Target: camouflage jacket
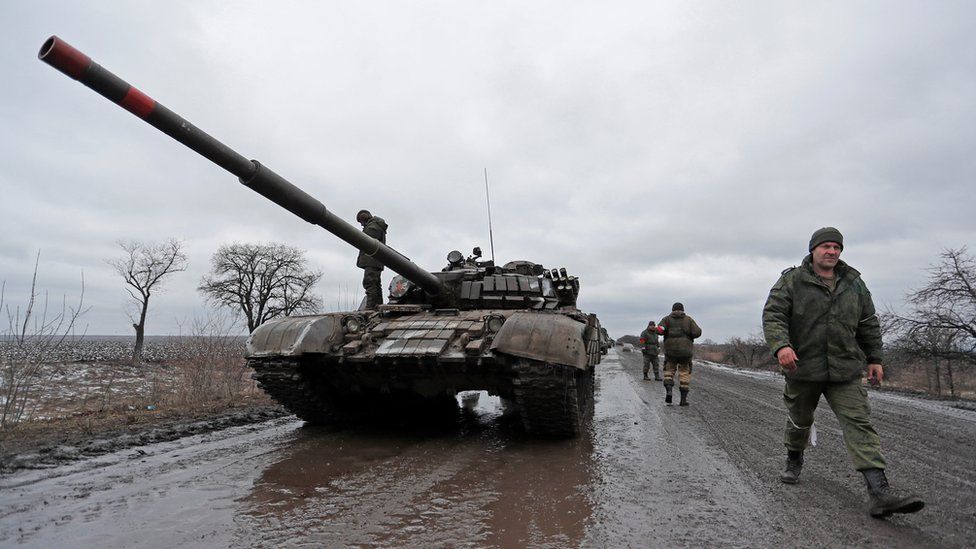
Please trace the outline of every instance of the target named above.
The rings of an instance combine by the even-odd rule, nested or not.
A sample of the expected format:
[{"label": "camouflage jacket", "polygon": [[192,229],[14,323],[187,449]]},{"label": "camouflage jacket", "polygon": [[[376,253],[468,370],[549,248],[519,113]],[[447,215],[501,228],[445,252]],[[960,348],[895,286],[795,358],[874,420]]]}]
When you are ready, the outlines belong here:
[{"label": "camouflage jacket", "polygon": [[[362,231],[382,243],[386,243],[386,233],[388,226],[382,218],[373,215],[367,222]],[[356,266],[360,268],[374,268],[383,269],[383,265],[370,255],[361,250],[357,258]]]},{"label": "camouflage jacket", "polygon": [[674,311],[669,315],[663,318],[657,325],[664,327],[664,355],[678,358],[691,358],[693,354],[693,340],[701,336],[702,331],[695,321],[682,311]]},{"label": "camouflage jacket", "polygon": [[840,260],[835,268],[836,286],[833,292],[813,271],[811,255],[807,255],[800,267],[786,270],[771,289],[763,311],[763,330],[767,344],[773,353],[786,346],[791,346],[798,356],[798,368],[792,372],[785,372],[788,378],[803,381],[846,381],[860,378],[866,362],[881,364],[883,358],[880,324],[871,295],[857,270]]},{"label": "camouflage jacket", "polygon": [[656,356],[659,352],[659,336],[657,332],[649,329],[646,329],[640,333],[640,342],[643,348],[642,353]]}]

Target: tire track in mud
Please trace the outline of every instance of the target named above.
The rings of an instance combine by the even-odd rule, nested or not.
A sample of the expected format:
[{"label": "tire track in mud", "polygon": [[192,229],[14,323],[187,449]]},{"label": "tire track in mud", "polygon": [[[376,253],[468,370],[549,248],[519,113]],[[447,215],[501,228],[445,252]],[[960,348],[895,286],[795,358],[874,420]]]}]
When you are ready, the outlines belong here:
[{"label": "tire track in mud", "polygon": [[766,520],[766,509],[722,450],[700,429],[698,413],[694,407],[665,406],[663,402],[664,391],[660,382],[638,380],[641,367],[639,354],[624,353],[601,364],[598,370],[600,385],[594,427],[595,462],[599,472],[596,476],[594,500],[604,503],[596,512],[585,545],[617,546],[680,545],[756,546],[765,544],[776,531]]},{"label": "tire track in mud", "polygon": [[[882,448],[889,460],[889,474],[895,486],[917,491],[927,502],[927,508],[918,514],[896,516],[888,520],[871,519],[864,511],[866,495],[861,475],[854,471],[843,443],[841,430],[827,403],[822,400],[815,419],[820,440],[817,447],[808,450],[800,485],[784,485],[777,478],[786,460],[782,440],[786,414],[782,399],[783,380],[777,375],[753,372],[745,373],[696,361],[690,401],[701,417],[701,428],[723,449],[767,507],[778,536],[767,540],[781,546],[818,545],[843,545],[897,547],[942,546],[972,546],[976,537],[971,449],[976,431],[973,427],[975,414],[905,397],[871,392],[872,418],[882,440]],[[933,482],[932,466],[912,456],[916,453],[927,460],[936,458],[948,463],[951,477],[965,477],[964,482],[954,482],[948,477]],[[639,356],[625,359],[633,380],[640,376]],[[929,441],[924,433],[933,432],[932,423],[941,425],[950,434]],[[952,501],[952,509],[943,505]],[[958,444],[960,438],[969,443]]]},{"label": "tire track in mud", "polygon": [[925,400],[894,394],[871,392],[872,414],[882,440],[882,447],[888,461],[893,484],[913,491],[921,495],[926,502],[926,508],[920,513],[936,517],[920,525],[921,529],[945,546],[976,547],[976,430],[976,412],[952,408],[940,401]]}]

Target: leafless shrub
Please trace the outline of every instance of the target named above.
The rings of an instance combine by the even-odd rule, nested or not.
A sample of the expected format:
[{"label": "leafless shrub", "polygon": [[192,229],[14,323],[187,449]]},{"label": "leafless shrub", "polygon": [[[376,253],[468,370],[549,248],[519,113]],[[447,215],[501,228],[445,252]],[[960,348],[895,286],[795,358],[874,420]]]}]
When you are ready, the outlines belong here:
[{"label": "leafless shrub", "polygon": [[172,377],[173,398],[180,404],[191,405],[236,399],[257,392],[256,384],[250,379],[250,371],[243,356],[244,346],[240,323],[219,312],[211,311],[207,316],[195,318],[190,324],[188,334],[180,336],[177,353],[178,358],[169,363],[173,368]]},{"label": "leafless shrub", "polygon": [[81,290],[76,306],[69,306],[67,296],[62,296],[60,307],[50,301],[48,294],[37,289],[37,277],[40,253],[36,257],[29,295],[24,306],[12,306],[4,301],[6,284],[0,285],[0,307],[7,315],[7,327],[2,335],[3,351],[0,360],[0,429],[6,429],[31,418],[38,401],[32,397],[38,388],[54,371],[51,367],[52,357],[59,356],[61,348],[82,335],[75,334],[80,318],[87,310],[84,306],[84,277],[82,273]]},{"label": "leafless shrub", "polygon": [[727,360],[732,364],[740,368],[757,369],[768,369],[772,367],[776,364],[771,355],[763,337],[758,333],[754,333],[745,338],[735,337],[731,338],[727,343]]}]

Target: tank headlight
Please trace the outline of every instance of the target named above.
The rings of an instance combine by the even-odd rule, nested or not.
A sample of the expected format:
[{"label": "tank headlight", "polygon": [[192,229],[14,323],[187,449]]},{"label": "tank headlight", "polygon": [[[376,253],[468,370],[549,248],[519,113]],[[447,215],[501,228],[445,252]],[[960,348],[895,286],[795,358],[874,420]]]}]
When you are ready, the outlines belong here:
[{"label": "tank headlight", "polygon": [[400,275],[396,275],[390,283],[390,296],[396,298],[400,298],[407,294],[414,286],[412,282]]},{"label": "tank headlight", "polygon": [[362,325],[360,319],[356,317],[351,317],[346,320],[345,326],[348,333],[356,333],[361,329]]},{"label": "tank headlight", "polygon": [[485,327],[486,325],[486,330],[490,333],[497,333],[501,328],[505,320],[505,317],[495,316],[491,316],[486,319]]}]

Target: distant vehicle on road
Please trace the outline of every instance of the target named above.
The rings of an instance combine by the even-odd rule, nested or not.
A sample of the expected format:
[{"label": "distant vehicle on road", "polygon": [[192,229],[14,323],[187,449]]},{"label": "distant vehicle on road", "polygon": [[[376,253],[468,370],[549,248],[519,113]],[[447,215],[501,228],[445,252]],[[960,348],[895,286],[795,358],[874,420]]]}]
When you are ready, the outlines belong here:
[{"label": "distant vehicle on road", "polygon": [[634,352],[635,350],[634,346],[630,343],[624,343],[622,346],[622,351],[625,352]]}]

